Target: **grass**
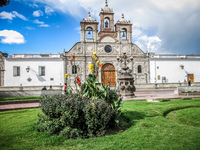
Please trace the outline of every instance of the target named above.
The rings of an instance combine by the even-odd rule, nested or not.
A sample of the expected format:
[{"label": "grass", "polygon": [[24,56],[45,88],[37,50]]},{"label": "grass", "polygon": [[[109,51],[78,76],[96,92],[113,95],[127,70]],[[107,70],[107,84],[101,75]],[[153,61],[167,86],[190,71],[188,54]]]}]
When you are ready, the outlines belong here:
[{"label": "grass", "polygon": [[183,109],[176,111],[170,112],[166,117],[169,119],[175,120],[180,123],[186,124],[192,126],[200,127],[200,116],[199,118],[200,111],[200,107],[196,107],[198,108],[191,108]]},{"label": "grass", "polygon": [[0,101],[11,101],[24,100],[32,100],[39,99],[42,97],[40,96],[34,96],[30,97],[10,97],[0,98]]},{"label": "grass", "polygon": [[200,93],[199,91],[189,91],[185,92],[183,91],[180,93]]},{"label": "grass", "polygon": [[[108,150],[123,149],[130,150],[134,149],[139,150],[143,149],[150,150],[180,150],[198,150],[200,146],[200,115],[195,115],[200,113],[200,99],[184,100],[178,99],[180,100],[173,100],[162,103],[149,103],[145,101],[127,101],[123,103],[123,108],[122,108],[124,116],[130,119],[131,127],[122,132],[114,135],[108,135],[104,137],[85,139],[78,139],[74,140],[56,136],[50,136],[46,133],[38,133],[35,128],[37,121],[37,114],[42,111],[38,108],[34,109],[27,109],[14,111],[0,112],[0,149],[17,149],[21,150],[28,149],[64,149],[86,149],[84,150],[92,149],[99,150],[104,149]],[[176,114],[170,118],[171,113]],[[168,119],[164,117],[168,117]]]}]

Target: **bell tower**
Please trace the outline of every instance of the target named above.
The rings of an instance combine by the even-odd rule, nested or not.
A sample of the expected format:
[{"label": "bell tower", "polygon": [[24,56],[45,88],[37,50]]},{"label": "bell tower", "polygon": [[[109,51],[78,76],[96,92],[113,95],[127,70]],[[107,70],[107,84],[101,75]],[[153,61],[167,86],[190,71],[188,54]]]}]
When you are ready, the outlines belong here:
[{"label": "bell tower", "polygon": [[114,27],[114,14],[112,9],[108,7],[108,5],[107,0],[105,2],[105,7],[100,9],[102,10],[101,11],[99,15],[100,17],[100,30],[99,35],[98,33],[100,39],[106,36],[110,36],[114,38],[115,39],[116,39],[116,35]]},{"label": "bell tower", "polygon": [[81,23],[80,21],[81,29],[81,42],[95,42],[97,41],[98,31],[98,22],[91,17],[90,12],[88,13],[88,17],[84,19],[84,17]]},{"label": "bell tower", "polygon": [[128,21],[124,18],[124,14],[122,14],[122,16],[120,20],[119,19],[115,25],[117,34],[117,40],[120,42],[125,42],[132,43],[132,25],[130,21]]}]

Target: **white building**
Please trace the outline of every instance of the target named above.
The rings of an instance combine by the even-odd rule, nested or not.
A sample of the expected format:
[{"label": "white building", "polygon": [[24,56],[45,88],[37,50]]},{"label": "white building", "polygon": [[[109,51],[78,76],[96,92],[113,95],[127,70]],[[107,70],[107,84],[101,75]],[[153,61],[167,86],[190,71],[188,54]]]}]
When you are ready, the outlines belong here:
[{"label": "white building", "polygon": [[179,83],[188,82],[190,79],[191,81],[192,82],[200,82],[200,55],[165,55],[151,54],[150,57],[149,61],[150,67],[150,83]]},{"label": "white building", "polygon": [[14,54],[5,59],[5,71],[4,82],[4,86],[48,86],[53,85],[51,86],[58,85],[63,85],[64,83],[63,61],[59,54]]}]

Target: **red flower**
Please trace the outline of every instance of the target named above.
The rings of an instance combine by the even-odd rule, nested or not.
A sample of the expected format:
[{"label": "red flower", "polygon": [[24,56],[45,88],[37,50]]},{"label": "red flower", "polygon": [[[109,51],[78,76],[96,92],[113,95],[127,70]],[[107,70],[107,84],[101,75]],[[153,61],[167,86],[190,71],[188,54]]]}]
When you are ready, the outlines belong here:
[{"label": "red flower", "polygon": [[73,59],[77,56],[74,55],[71,55]]},{"label": "red flower", "polygon": [[80,80],[80,78],[78,77],[75,79]]},{"label": "red flower", "polygon": [[103,63],[98,66],[100,67],[101,69],[104,64]]}]

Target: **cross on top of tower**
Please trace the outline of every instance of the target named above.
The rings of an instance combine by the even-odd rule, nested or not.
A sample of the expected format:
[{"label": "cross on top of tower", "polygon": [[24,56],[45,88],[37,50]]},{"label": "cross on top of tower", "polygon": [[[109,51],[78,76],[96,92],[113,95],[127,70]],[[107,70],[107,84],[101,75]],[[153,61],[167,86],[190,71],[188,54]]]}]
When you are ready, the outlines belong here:
[{"label": "cross on top of tower", "polygon": [[113,10],[108,7],[108,3],[107,0],[105,0],[105,7],[101,9],[101,12],[112,13],[113,13]]},{"label": "cross on top of tower", "polygon": [[105,0],[105,6],[108,7],[107,0]]}]

